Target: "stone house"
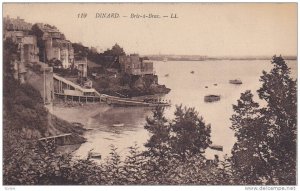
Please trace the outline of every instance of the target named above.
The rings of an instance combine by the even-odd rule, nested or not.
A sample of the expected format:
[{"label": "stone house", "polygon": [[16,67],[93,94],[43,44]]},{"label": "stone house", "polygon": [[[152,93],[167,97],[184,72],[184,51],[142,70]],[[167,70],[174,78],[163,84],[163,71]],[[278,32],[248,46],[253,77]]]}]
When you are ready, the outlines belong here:
[{"label": "stone house", "polygon": [[132,55],[119,56],[119,62],[121,67],[121,71],[128,74],[135,75],[142,75],[153,74],[153,62],[148,60],[144,60],[140,58],[138,54],[130,54]]}]

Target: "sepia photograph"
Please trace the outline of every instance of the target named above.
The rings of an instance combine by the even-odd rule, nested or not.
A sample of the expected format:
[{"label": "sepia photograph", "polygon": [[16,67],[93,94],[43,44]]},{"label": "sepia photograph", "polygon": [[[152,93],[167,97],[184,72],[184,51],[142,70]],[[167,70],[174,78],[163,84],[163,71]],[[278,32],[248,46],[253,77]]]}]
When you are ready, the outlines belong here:
[{"label": "sepia photograph", "polygon": [[269,190],[275,186],[281,186],[282,190],[295,190],[297,185],[297,109],[298,3],[257,3],[129,3],[20,3],[8,3],[2,3],[2,77],[3,83],[2,96],[2,186],[7,190],[18,190],[16,186],[116,185],[161,186],[171,185],[222,186],[244,186],[246,190]]}]

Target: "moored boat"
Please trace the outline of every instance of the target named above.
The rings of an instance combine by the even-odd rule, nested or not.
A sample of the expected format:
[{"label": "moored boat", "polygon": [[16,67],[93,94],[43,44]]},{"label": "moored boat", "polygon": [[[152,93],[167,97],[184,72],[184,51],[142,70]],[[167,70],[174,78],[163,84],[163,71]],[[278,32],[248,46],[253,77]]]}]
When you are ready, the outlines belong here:
[{"label": "moored boat", "polygon": [[124,123],[117,122],[113,124],[113,127],[123,127],[124,125]]},{"label": "moored boat", "polygon": [[209,148],[214,149],[212,150],[223,151],[223,146],[219,145],[210,145]]},{"label": "moored boat", "polygon": [[233,80],[229,80],[230,85],[231,84],[235,84],[238,85],[242,84],[242,81],[239,79],[235,79]]},{"label": "moored boat", "polygon": [[212,102],[219,101],[221,96],[219,95],[208,95],[204,97],[204,101],[207,102]]},{"label": "moored boat", "polygon": [[97,159],[101,159],[101,154],[99,153],[91,153],[90,157],[93,158]]},{"label": "moored boat", "polygon": [[95,152],[91,151],[95,149],[93,149],[88,152],[88,156],[91,158],[97,159],[101,159],[101,154],[97,152]]}]

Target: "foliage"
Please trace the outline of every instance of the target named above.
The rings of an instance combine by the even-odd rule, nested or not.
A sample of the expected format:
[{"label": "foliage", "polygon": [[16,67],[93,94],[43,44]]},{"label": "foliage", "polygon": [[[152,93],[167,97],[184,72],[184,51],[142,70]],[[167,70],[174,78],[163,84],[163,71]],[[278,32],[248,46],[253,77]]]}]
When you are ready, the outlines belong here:
[{"label": "foliage", "polygon": [[47,59],[45,53],[45,43],[42,37],[43,37],[44,32],[42,31],[38,25],[39,24],[34,24],[31,29],[30,33],[28,34],[35,35],[37,38],[37,45],[39,48],[38,57],[39,55],[39,60],[44,62]]},{"label": "foliage", "polygon": [[278,180],[279,184],[296,184],[296,157],[297,123],[297,82],[290,77],[290,70],[284,60],[281,56],[278,57],[274,56],[272,61],[273,69],[268,73],[264,71],[260,80],[263,84],[261,88],[258,91],[259,97],[268,103],[267,107],[263,110],[264,118],[268,131],[268,145],[271,153],[269,162],[271,163],[274,175]]},{"label": "foliage", "polygon": [[184,109],[181,105],[176,107],[175,115],[175,119],[173,121],[171,125],[171,143],[174,153],[178,153],[181,157],[185,158],[190,155],[194,155],[202,152],[212,143],[210,139],[211,127],[210,125],[206,125],[202,117],[198,117],[198,112],[195,111],[195,108],[188,108],[184,107]]},{"label": "foliage", "polygon": [[241,94],[240,100],[238,100],[238,104],[233,106],[234,112],[231,119],[232,123],[231,129],[235,130],[235,136],[237,137],[237,141],[234,146],[232,152],[233,156],[233,160],[235,167],[239,173],[242,183],[249,184],[254,184],[258,181],[260,177],[264,177],[269,169],[268,164],[265,157],[268,153],[265,146],[265,142],[264,138],[267,132],[265,127],[263,126],[260,113],[259,112],[259,104],[253,101],[253,95],[250,90],[245,92]]},{"label": "foliage", "polygon": [[296,127],[297,115],[296,81],[290,77],[290,70],[281,56],[278,57],[274,56],[272,61],[273,69],[268,73],[264,71],[260,79],[262,86],[258,91],[259,98],[267,102],[266,107],[259,107],[259,104],[253,101],[253,95],[249,90],[242,94],[238,104],[233,106],[234,113],[231,119],[232,123],[232,128],[235,132],[235,136],[237,137],[237,141],[233,149],[233,160],[235,169],[241,178],[241,183],[250,184],[296,184],[296,139],[297,131]]},{"label": "foliage", "polygon": [[108,158],[105,165],[104,166],[105,176],[106,180],[110,180],[108,182],[108,184],[117,184],[117,185],[121,184],[122,180],[121,166],[121,162],[120,155],[116,152],[117,148],[112,145],[111,144],[111,149],[110,158]]},{"label": "foliage", "polygon": [[141,152],[140,153],[139,148],[136,143],[134,146],[129,147],[129,154],[125,159],[123,167],[123,176],[127,178],[126,179],[127,184],[147,184],[148,182],[149,175],[145,172],[147,172],[147,168],[146,166],[147,162],[147,158],[143,156]]},{"label": "foliage", "polygon": [[164,116],[164,108],[162,107],[157,107],[153,112],[153,118],[148,117],[146,118],[146,122],[145,129],[149,131],[152,135],[148,141],[145,145],[148,149],[148,153],[149,155],[158,156],[162,158],[165,158],[167,154],[170,150],[171,149],[170,138],[171,129],[170,125],[168,121]]},{"label": "foliage", "polygon": [[72,43],[72,46],[74,50],[74,52],[76,55],[76,57],[74,58],[80,59],[84,58],[85,56],[86,58],[90,50],[89,49],[89,48],[84,46],[80,43]]},{"label": "foliage", "polygon": [[166,167],[167,171],[164,172],[162,176],[156,179],[156,184],[180,185],[226,185],[234,183],[231,181],[233,176],[228,172],[226,168],[227,162],[223,164],[216,162],[210,164],[206,162],[202,155],[197,154],[188,158],[184,161],[173,158],[169,160]]},{"label": "foliage", "polygon": [[47,127],[47,111],[41,103],[42,99],[38,91],[32,87],[26,84],[15,84],[15,89],[11,90],[9,97],[5,97],[4,101],[4,105],[6,112],[6,117],[14,122],[12,127],[20,130],[25,128],[26,129],[36,129],[42,132],[42,133],[46,131]]},{"label": "foliage", "polygon": [[52,58],[48,63],[49,66],[51,67],[58,68],[62,68],[63,67],[62,62],[62,61],[55,58]]},{"label": "foliage", "polygon": [[123,55],[125,55],[125,53],[123,49],[124,48],[121,48],[117,43],[111,48],[113,49],[109,49],[105,51],[104,52],[103,54],[105,55],[117,57]]},{"label": "foliage", "polygon": [[93,51],[87,47],[86,47],[81,44],[77,43],[73,43],[72,45],[74,49],[75,56],[78,60],[79,59],[86,57],[97,64],[101,65],[106,68],[111,67],[115,68],[120,69],[120,67],[117,63],[118,57],[121,55],[125,55],[123,48],[122,48],[117,44],[115,44],[112,48],[107,50],[102,53],[98,53],[94,51]]},{"label": "foliage", "polygon": [[205,163],[202,155],[196,155],[184,161],[174,158],[171,159],[165,163],[165,166],[161,166],[154,160],[143,155],[138,149],[136,145],[130,148],[130,154],[123,160],[120,159],[115,147],[111,147],[111,153],[109,158],[100,164],[97,164],[89,158],[83,159],[72,159],[70,155],[63,155],[55,153],[55,144],[48,142],[43,144],[39,143],[28,143],[20,145],[9,160],[5,160],[4,177],[4,184],[7,185],[136,185],[181,184],[195,184],[199,185],[214,184],[232,184],[231,180],[233,176],[226,169],[226,164],[216,163],[209,164]]},{"label": "foliage", "polygon": [[211,144],[210,137],[211,128],[210,125],[205,125],[202,117],[198,117],[198,113],[196,112],[194,108],[183,108],[181,104],[180,106],[176,106],[175,117],[171,122],[168,122],[166,118],[163,115],[164,109],[160,107],[156,108],[153,114],[153,118],[147,118],[147,123],[145,127],[152,135],[148,142],[144,145],[149,148],[149,153],[160,156],[161,158],[165,158],[165,153],[170,152],[172,153],[172,157],[177,157],[184,160],[188,157],[196,154],[201,153]]},{"label": "foliage", "polygon": [[28,141],[24,142],[23,140],[23,145],[19,145],[11,157],[4,155],[4,184],[22,185],[33,184],[37,185],[46,184],[58,184],[63,182],[67,183],[66,179],[62,179],[62,175],[64,168],[64,163],[69,161],[71,159],[67,156],[63,156],[57,155],[52,151],[55,147],[53,144],[49,143],[45,145],[41,145],[37,146],[36,143],[30,142]]}]

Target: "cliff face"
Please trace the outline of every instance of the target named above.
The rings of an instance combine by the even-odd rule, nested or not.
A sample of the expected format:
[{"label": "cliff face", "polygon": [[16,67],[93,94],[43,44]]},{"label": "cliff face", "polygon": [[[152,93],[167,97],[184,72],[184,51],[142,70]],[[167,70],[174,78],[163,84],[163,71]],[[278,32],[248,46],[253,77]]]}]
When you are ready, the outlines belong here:
[{"label": "cliff face", "polygon": [[170,89],[168,88],[164,85],[159,85],[158,82],[158,77],[155,75],[148,75],[140,76],[130,75],[122,73],[118,73],[120,74],[111,75],[107,74],[102,74],[98,79],[94,79],[93,82],[93,87],[99,91],[99,92],[115,96],[118,96],[131,97],[148,95],[161,94],[166,94],[170,92]]},{"label": "cliff face", "polygon": [[139,76],[136,81],[132,81],[130,85],[131,85],[132,89],[133,92],[137,92],[138,95],[135,96],[145,95],[162,94],[166,94],[170,92],[170,90],[168,87],[167,89],[165,85],[159,85],[158,83],[158,79],[157,75],[147,75],[143,76]]}]

